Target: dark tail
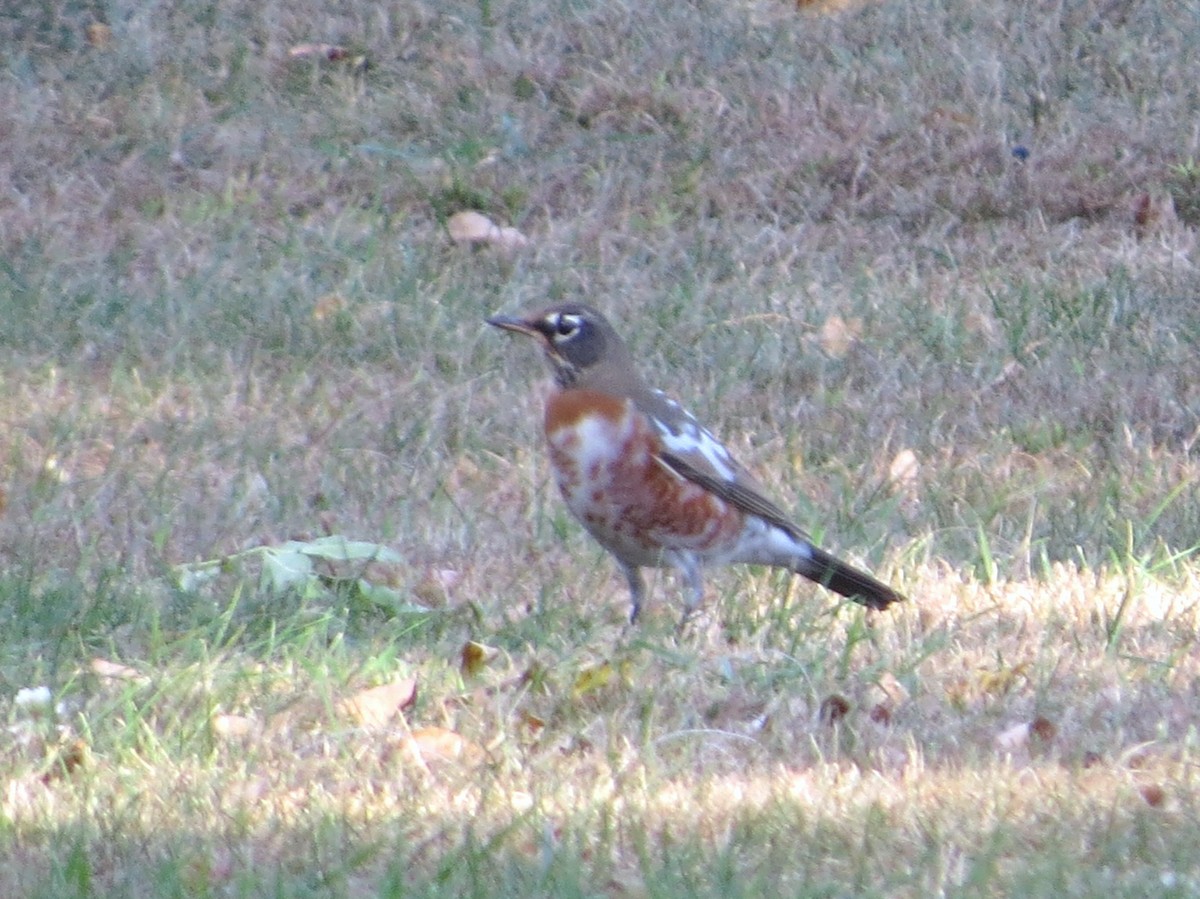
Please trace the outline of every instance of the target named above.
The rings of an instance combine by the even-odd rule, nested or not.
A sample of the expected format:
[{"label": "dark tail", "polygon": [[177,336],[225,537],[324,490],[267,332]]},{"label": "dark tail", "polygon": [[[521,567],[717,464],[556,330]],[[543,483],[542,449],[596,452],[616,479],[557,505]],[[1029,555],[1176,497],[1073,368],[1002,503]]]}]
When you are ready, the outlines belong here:
[{"label": "dark tail", "polygon": [[812,546],[810,558],[801,559],[794,569],[799,574],[822,585],[834,592],[873,609],[883,609],[896,602],[906,600],[903,595],[865,573],[836,558],[818,547]]}]

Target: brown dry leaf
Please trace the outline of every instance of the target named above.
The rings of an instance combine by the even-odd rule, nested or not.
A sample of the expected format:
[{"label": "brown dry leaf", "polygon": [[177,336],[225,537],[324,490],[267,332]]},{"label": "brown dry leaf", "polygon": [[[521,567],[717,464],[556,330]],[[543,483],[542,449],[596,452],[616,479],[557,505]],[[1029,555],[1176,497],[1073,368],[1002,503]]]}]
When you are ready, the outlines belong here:
[{"label": "brown dry leaf", "polygon": [[48,784],[53,781],[70,775],[83,766],[90,764],[92,758],[89,746],[83,739],[76,739],[59,748],[49,767],[42,776],[42,782]]},{"label": "brown dry leaf", "polygon": [[1144,237],[1154,217],[1154,210],[1151,195],[1147,192],[1143,192],[1134,200],[1134,214],[1135,230],[1139,237]]},{"label": "brown dry leaf", "polygon": [[465,677],[475,677],[479,675],[487,664],[498,654],[498,650],[474,641],[468,641],[462,648],[460,655],[460,670]]},{"label": "brown dry leaf", "polygon": [[405,742],[408,749],[415,759],[423,764],[439,760],[459,760],[470,763],[479,762],[485,755],[480,747],[453,731],[438,726],[430,726],[414,730]]},{"label": "brown dry leaf", "polygon": [[113,34],[110,26],[103,23],[94,22],[89,24],[86,29],[86,37],[89,45],[100,50],[106,50],[111,47],[113,40]]},{"label": "brown dry leaf", "polygon": [[906,448],[898,452],[889,465],[888,476],[892,491],[899,499],[901,512],[909,519],[915,518],[920,509],[920,493],[918,488],[920,465],[917,455],[913,450]]},{"label": "brown dry leaf", "polygon": [[1166,800],[1166,793],[1163,787],[1158,784],[1147,784],[1140,787],[1139,792],[1145,802],[1153,808],[1161,808],[1164,804]]},{"label": "brown dry leaf", "polygon": [[867,0],[795,0],[796,8],[805,15],[822,16],[833,14],[865,2]]},{"label": "brown dry leaf", "polygon": [[447,229],[451,237],[456,243],[475,245],[487,244],[511,251],[527,246],[529,242],[528,238],[515,228],[498,226],[484,214],[471,210],[465,210],[454,214],[447,221]]},{"label": "brown dry leaf", "polygon": [[125,665],[97,657],[92,659],[89,665],[90,672],[103,679],[144,682],[148,679],[135,669]]},{"label": "brown dry leaf", "polygon": [[340,294],[335,292],[325,294],[318,298],[314,306],[311,316],[314,322],[322,322],[344,312],[348,306],[347,300]]},{"label": "brown dry leaf", "polygon": [[826,319],[818,334],[818,341],[823,351],[832,358],[839,359],[843,357],[849,349],[852,343],[860,337],[863,329],[862,320],[857,318],[846,321],[839,316],[833,315]]},{"label": "brown dry leaf", "polygon": [[898,452],[894,457],[889,467],[889,478],[895,487],[901,490],[908,491],[914,489],[920,468],[918,458],[913,450],[907,448]]},{"label": "brown dry leaf", "polygon": [[1134,230],[1138,240],[1144,239],[1172,224],[1176,219],[1176,212],[1171,198],[1143,193],[1134,200],[1133,210]]},{"label": "brown dry leaf", "polygon": [[384,685],[366,689],[340,702],[337,707],[340,714],[352,719],[364,726],[378,728],[387,726],[398,713],[410,707],[415,703],[417,694],[417,679],[413,677],[399,679]]},{"label": "brown dry leaf", "polygon": [[822,701],[819,711],[819,720],[824,724],[834,724],[847,716],[851,709],[851,704],[847,699],[837,694],[831,694]]},{"label": "brown dry leaf", "polygon": [[218,714],[213,716],[211,723],[213,734],[223,739],[232,740],[243,739],[254,735],[261,730],[257,721],[246,716],[231,714]]},{"label": "brown dry leaf", "polygon": [[487,242],[497,227],[493,221],[485,215],[475,211],[467,210],[454,213],[447,221],[447,228],[452,240],[463,243]]},{"label": "brown dry leaf", "polygon": [[293,59],[323,59],[327,61],[340,61],[346,59],[349,55],[349,51],[343,46],[324,43],[314,43],[297,44],[288,50],[288,58]]},{"label": "brown dry leaf", "polygon": [[976,124],[976,118],[968,113],[948,107],[939,105],[930,110],[922,116],[922,123],[928,128],[937,128],[944,124],[955,125],[969,128],[973,128]]},{"label": "brown dry leaf", "polygon": [[434,569],[427,572],[412,591],[422,603],[428,606],[437,608],[446,606],[450,599],[451,591],[461,583],[462,574],[454,569]]},{"label": "brown dry leaf", "polygon": [[1036,738],[1043,743],[1049,743],[1054,740],[1057,734],[1057,729],[1056,725],[1044,716],[1038,716],[1031,723],[1030,727],[1032,736]]},{"label": "brown dry leaf", "polygon": [[542,718],[530,712],[522,710],[518,715],[518,723],[533,735],[539,734],[545,728],[545,720]]}]

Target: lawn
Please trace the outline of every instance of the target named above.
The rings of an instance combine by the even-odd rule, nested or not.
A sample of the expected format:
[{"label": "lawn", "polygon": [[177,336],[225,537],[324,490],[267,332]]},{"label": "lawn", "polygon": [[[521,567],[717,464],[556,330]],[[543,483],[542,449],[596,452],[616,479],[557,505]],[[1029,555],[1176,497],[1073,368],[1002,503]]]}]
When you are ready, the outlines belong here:
[{"label": "lawn", "polygon": [[[1,895],[14,897],[303,896],[1191,896],[1200,894],[1200,303],[1200,6],[1195,2],[688,2],[120,2],[37,0],[0,9],[0,560]],[[708,423],[807,531],[909,595],[904,606],[873,614],[783,573],[742,567],[709,574],[704,614],[680,636],[681,586],[670,572],[654,575],[644,620],[629,628],[625,579],[568,514],[551,482],[539,425],[547,374],[528,344],[488,328],[484,318],[572,298],[601,307],[632,346],[645,374]],[[494,223],[471,238],[462,213]]]}]

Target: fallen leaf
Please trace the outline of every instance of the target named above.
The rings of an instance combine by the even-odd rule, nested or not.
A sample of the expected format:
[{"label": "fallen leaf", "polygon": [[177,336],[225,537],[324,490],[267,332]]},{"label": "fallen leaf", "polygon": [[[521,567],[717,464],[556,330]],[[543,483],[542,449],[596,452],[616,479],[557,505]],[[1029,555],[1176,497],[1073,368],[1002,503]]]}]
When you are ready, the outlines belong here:
[{"label": "fallen leaf", "polygon": [[482,749],[457,733],[448,729],[435,726],[430,726],[414,730],[406,741],[409,749],[422,763],[438,760],[458,760],[473,762],[482,759],[484,754]]},{"label": "fallen leaf", "polygon": [[134,668],[125,665],[100,658],[93,658],[89,664],[90,671],[97,676],[105,679],[143,682],[147,679]]},{"label": "fallen leaf", "polygon": [[1153,204],[1149,193],[1144,192],[1136,198],[1134,205],[1134,219],[1137,231],[1140,236],[1144,236],[1148,226],[1151,222],[1153,217]]},{"label": "fallen leaf", "polygon": [[947,125],[951,125],[967,127],[973,127],[976,121],[975,117],[968,113],[945,106],[937,106],[922,116],[921,122],[928,128],[937,128]]},{"label": "fallen leaf", "polygon": [[345,311],[348,307],[348,302],[341,294],[334,292],[325,294],[318,298],[314,305],[311,315],[314,322],[321,322],[330,319]]},{"label": "fallen leaf", "polygon": [[1162,807],[1166,800],[1166,793],[1163,787],[1157,784],[1148,784],[1142,786],[1139,791],[1144,801],[1153,808],[1158,808]]},{"label": "fallen leaf", "polygon": [[368,728],[379,728],[387,726],[398,713],[409,708],[415,703],[417,694],[417,678],[402,678],[386,684],[362,690],[353,696],[343,700],[338,705],[338,712]]},{"label": "fallen leaf", "polygon": [[904,491],[910,491],[915,488],[920,466],[916,454],[910,449],[903,449],[895,455],[889,467],[889,478],[895,487]]},{"label": "fallen leaf", "polygon": [[103,23],[93,22],[88,25],[86,29],[86,35],[89,45],[97,49],[106,50],[112,46],[113,35],[111,27]]},{"label": "fallen leaf", "polygon": [[529,241],[527,237],[515,228],[499,226],[484,214],[471,210],[464,210],[450,216],[446,224],[449,235],[456,243],[473,245],[488,244],[507,250],[516,250],[528,245]]},{"label": "fallen leaf", "polygon": [[836,314],[826,319],[818,334],[818,341],[822,349],[826,354],[835,359],[840,359],[846,354],[852,343],[860,337],[862,332],[862,319],[853,319],[848,322]]},{"label": "fallen leaf", "polygon": [[616,673],[611,663],[606,662],[583,669],[576,677],[573,686],[573,695],[578,698],[601,689],[611,683]]},{"label": "fallen leaf", "polygon": [[74,773],[78,769],[90,763],[91,759],[90,749],[84,739],[76,739],[60,748],[42,777],[42,782],[46,784]]},{"label": "fallen leaf", "polygon": [[479,212],[468,210],[455,213],[447,221],[447,229],[452,240],[459,242],[484,242],[488,240],[497,227],[491,219]]},{"label": "fallen leaf", "polygon": [[819,720],[824,724],[833,724],[846,717],[852,708],[848,700],[838,694],[831,694],[822,701],[819,711]]},{"label": "fallen leaf", "polygon": [[545,720],[542,718],[527,711],[521,711],[518,716],[519,723],[530,732],[536,735],[545,727]]},{"label": "fallen leaf", "polygon": [[339,534],[330,534],[307,541],[288,541],[278,547],[264,547],[269,550],[276,550],[287,553],[296,552],[315,558],[333,562],[374,563],[379,562],[396,564],[405,562],[404,557],[391,548],[374,542],[351,540]]},{"label": "fallen leaf", "polygon": [[1030,729],[1033,736],[1044,743],[1048,743],[1054,740],[1057,734],[1057,728],[1050,720],[1043,716],[1039,716],[1031,722]]},{"label": "fallen leaf", "polygon": [[316,58],[328,61],[339,61],[344,59],[349,55],[349,51],[343,46],[324,43],[302,43],[293,46],[288,51],[288,57],[292,59],[309,59]]},{"label": "fallen leaf", "polygon": [[242,739],[257,733],[260,729],[257,721],[246,716],[231,714],[216,714],[211,721],[211,726],[214,734],[221,738],[229,740]]},{"label": "fallen leaf", "polygon": [[431,607],[445,607],[451,599],[451,591],[459,585],[462,579],[461,572],[451,569],[434,569],[426,572],[413,589],[414,595],[422,602]]},{"label": "fallen leaf", "polygon": [[460,670],[465,677],[475,677],[479,675],[488,662],[498,654],[497,650],[475,641],[468,641],[462,648],[460,655]]},{"label": "fallen leaf", "polygon": [[1133,210],[1134,231],[1138,239],[1144,239],[1174,222],[1177,216],[1174,203],[1169,196],[1156,196],[1144,192],[1134,201]]}]

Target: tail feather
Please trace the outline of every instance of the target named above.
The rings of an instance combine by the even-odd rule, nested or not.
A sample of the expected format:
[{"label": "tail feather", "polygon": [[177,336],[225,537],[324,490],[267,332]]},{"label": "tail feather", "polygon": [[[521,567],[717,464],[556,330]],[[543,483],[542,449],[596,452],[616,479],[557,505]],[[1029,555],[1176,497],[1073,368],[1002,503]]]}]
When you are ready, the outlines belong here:
[{"label": "tail feather", "polygon": [[883,609],[896,602],[906,600],[903,595],[864,572],[840,560],[816,546],[812,546],[810,556],[796,560],[794,569],[797,573],[824,586],[832,591],[873,609]]}]

